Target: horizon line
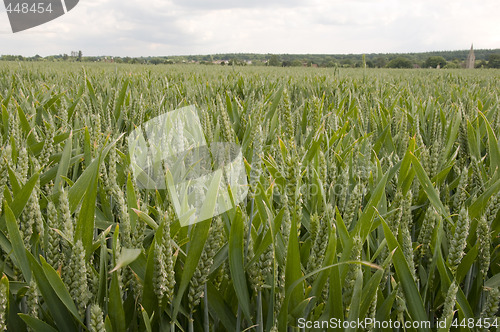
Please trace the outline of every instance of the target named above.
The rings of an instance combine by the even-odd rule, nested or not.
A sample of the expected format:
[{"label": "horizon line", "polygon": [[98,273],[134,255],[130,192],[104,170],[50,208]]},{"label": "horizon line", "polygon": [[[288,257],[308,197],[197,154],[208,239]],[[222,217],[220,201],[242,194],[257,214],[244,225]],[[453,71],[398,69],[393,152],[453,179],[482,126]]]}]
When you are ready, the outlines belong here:
[{"label": "horizon line", "polygon": [[[111,55],[107,54],[95,55],[86,55],[82,52],[84,57],[117,57],[124,58],[122,57],[139,58],[164,57],[179,57],[202,56],[234,55],[295,55],[293,56],[302,55],[321,55],[323,56],[328,55],[332,56],[341,55],[380,55],[403,54],[417,54],[434,53],[457,52],[463,51],[467,53],[471,49],[456,49],[454,50],[435,50],[431,51],[401,52],[382,52],[348,53],[276,53],[268,52],[264,53],[254,52],[232,52],[210,53],[203,54],[199,53],[175,55],[142,55],[138,56],[122,55]],[[36,54],[27,56],[19,54],[0,54],[0,56],[12,56],[35,57],[40,54]],[[493,51],[500,50],[500,48],[484,48],[480,49],[478,48],[473,51]],[[41,56],[42,58],[67,54],[68,53],[60,53],[58,54],[54,54],[43,56]]]}]

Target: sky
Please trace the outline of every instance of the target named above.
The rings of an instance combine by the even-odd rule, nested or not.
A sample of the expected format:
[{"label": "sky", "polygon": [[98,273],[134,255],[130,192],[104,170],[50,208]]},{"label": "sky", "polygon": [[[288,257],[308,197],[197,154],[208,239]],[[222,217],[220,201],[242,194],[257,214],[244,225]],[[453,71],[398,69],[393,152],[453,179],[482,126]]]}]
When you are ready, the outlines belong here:
[{"label": "sky", "polygon": [[233,0],[80,0],[79,4],[65,15],[48,23],[22,32],[12,33],[4,6],[0,2],[0,54],[19,54],[25,56],[62,54],[80,50],[86,55],[133,56],[160,56],[228,53],[329,54],[370,53],[401,53],[468,49],[473,42],[476,49],[489,49],[500,48],[500,0],[467,1],[455,0]]}]

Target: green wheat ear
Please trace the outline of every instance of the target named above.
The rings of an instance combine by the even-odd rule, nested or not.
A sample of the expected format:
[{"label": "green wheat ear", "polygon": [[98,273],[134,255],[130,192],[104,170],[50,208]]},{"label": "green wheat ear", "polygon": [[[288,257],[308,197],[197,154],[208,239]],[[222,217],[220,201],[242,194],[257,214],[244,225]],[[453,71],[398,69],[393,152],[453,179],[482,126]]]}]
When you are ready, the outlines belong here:
[{"label": "green wheat ear", "polygon": [[460,263],[465,253],[465,249],[467,244],[466,240],[469,232],[469,228],[470,222],[468,213],[466,209],[462,207],[458,216],[457,221],[455,227],[453,238],[451,239],[448,257],[448,261],[452,270],[455,271]]},{"label": "green wheat ear", "polygon": [[500,287],[495,287],[488,290],[487,291],[487,298],[483,305],[483,308],[481,314],[481,318],[488,318],[493,319],[498,318],[497,314],[499,309]]},{"label": "green wheat ear", "polygon": [[428,260],[431,253],[430,251],[431,239],[434,229],[439,223],[441,218],[439,214],[434,207],[430,206],[427,209],[419,234],[418,238],[418,242],[422,245],[421,250],[421,255],[423,260],[426,261]]},{"label": "green wheat ear", "polygon": [[8,183],[8,169],[7,171],[8,163],[8,159],[10,159],[11,151],[10,145],[6,145],[8,146],[2,146],[0,149],[0,214],[2,213],[4,194],[5,188]]},{"label": "green wheat ear", "polygon": [[194,312],[195,308],[200,302],[202,297],[207,296],[204,292],[204,286],[207,281],[210,270],[213,264],[213,260],[220,247],[222,234],[222,223],[219,217],[215,217],[210,228],[208,237],[202,252],[201,257],[193,277],[190,281],[190,286],[188,294],[189,306],[191,312]]},{"label": "green wheat ear", "polygon": [[445,299],[443,312],[441,317],[441,321],[447,321],[446,326],[449,327],[454,313],[455,302],[456,300],[456,295],[458,290],[458,286],[455,281],[450,285]]},{"label": "green wheat ear", "polygon": [[32,317],[39,318],[40,307],[39,298],[40,294],[37,283],[36,284],[35,278],[32,278],[29,284],[29,288],[26,295],[27,299],[26,301],[28,310],[28,314],[32,316]]},{"label": "green wheat ear", "polygon": [[98,304],[92,304],[90,308],[90,317],[89,330],[92,332],[105,332],[106,330],[103,320],[103,314],[102,310]]},{"label": "green wheat ear", "polygon": [[80,316],[83,317],[91,296],[88,285],[87,274],[87,264],[85,258],[85,252],[81,240],[78,240],[73,247],[66,268],[62,271],[67,277],[68,281],[67,285],[71,296],[76,303]]},{"label": "green wheat ear", "polygon": [[173,303],[173,299],[175,282],[175,277],[172,242],[170,231],[170,226],[171,220],[167,219],[167,213],[159,212],[161,217],[161,224],[163,227],[162,238],[154,242],[154,256],[155,260],[153,281],[154,289],[159,301],[160,306]]},{"label": "green wheat ear", "polygon": [[490,255],[491,239],[490,228],[485,216],[481,216],[478,222],[477,229],[477,235],[479,247],[479,252],[478,254],[480,270],[483,275],[486,276],[490,266],[491,253]]},{"label": "green wheat ear", "polygon": [[9,284],[6,276],[4,274],[3,276],[0,283],[0,331],[6,331],[7,329],[7,311],[8,305],[9,291],[8,286]]},{"label": "green wheat ear", "polygon": [[498,192],[490,198],[490,201],[485,212],[485,214],[487,221],[488,225],[491,227],[500,209],[500,192]]},{"label": "green wheat ear", "polygon": [[33,234],[38,235],[43,238],[43,227],[44,223],[39,203],[39,190],[36,186],[32,191],[30,196],[25,210],[23,210],[20,227],[23,237],[24,243],[26,248],[30,248],[30,241]]},{"label": "green wheat ear", "polygon": [[[60,196],[59,203],[60,218],[62,226],[62,230],[65,235],[68,239],[74,239],[74,221],[70,210],[68,194],[67,190],[63,189]],[[68,245],[66,244],[62,247],[68,250]]]}]

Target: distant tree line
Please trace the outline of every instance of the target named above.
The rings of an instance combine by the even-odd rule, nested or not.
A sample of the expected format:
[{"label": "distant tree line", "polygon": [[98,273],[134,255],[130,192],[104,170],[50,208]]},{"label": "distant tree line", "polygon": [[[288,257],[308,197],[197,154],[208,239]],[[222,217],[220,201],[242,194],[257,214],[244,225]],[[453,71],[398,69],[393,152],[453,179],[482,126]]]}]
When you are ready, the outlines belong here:
[{"label": "distant tree line", "polygon": [[[6,55],[0,56],[0,61],[37,61],[96,62],[119,63],[160,65],[177,64],[190,64],[244,66],[246,65],[259,66],[296,67],[324,67],[357,68],[363,67],[376,68],[463,68],[469,51],[463,50],[459,51],[450,51],[400,54],[282,54],[259,54],[243,53],[183,56],[144,57],[83,56],[82,51],[74,52],[70,55],[66,54],[53,55],[44,57],[37,55],[30,57],[24,57],[20,55]],[[500,49],[493,50],[475,50],[476,61],[474,65],[478,68],[500,68]]]}]

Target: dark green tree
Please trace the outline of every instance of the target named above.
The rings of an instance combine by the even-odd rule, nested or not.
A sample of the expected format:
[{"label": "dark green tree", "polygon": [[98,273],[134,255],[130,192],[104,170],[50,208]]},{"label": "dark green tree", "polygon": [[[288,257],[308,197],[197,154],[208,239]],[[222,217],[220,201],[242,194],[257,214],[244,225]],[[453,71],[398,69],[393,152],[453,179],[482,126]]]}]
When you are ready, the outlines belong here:
[{"label": "dark green tree", "polygon": [[387,61],[386,58],[382,57],[378,57],[374,59],[374,66],[380,68],[382,68],[386,66],[387,65]]},{"label": "dark green tree", "polygon": [[268,66],[281,66],[281,62],[278,56],[276,55],[272,55],[269,60],[268,64],[270,65]]},{"label": "dark green tree", "polygon": [[335,67],[336,63],[335,60],[331,59],[327,59],[329,60],[324,60],[321,64],[320,66],[323,67]]},{"label": "dark green tree", "polygon": [[487,64],[485,60],[479,60],[481,61],[476,61],[475,64],[475,68],[486,68],[487,66]]},{"label": "dark green tree", "polygon": [[163,63],[163,59],[156,57],[152,59],[151,58],[150,63],[154,65],[158,65]]},{"label": "dark green tree", "polygon": [[488,68],[500,68],[500,54],[490,54],[488,60]]},{"label": "dark green tree", "polygon": [[349,58],[345,58],[347,59],[342,59],[340,62],[341,66],[346,68],[350,67],[353,67],[354,65],[353,60]]},{"label": "dark green tree", "polygon": [[387,64],[388,69],[389,68],[413,68],[413,63],[408,58],[404,57],[397,57],[393,59]]},{"label": "dark green tree", "polygon": [[448,61],[446,65],[445,67],[444,65],[444,68],[449,69],[456,69],[461,68],[461,66],[458,61],[454,61],[456,60],[452,61]]},{"label": "dark green tree", "polygon": [[427,59],[424,63],[424,68],[429,68],[429,67],[433,68],[437,68],[438,64],[440,68],[444,67],[447,63],[447,61],[441,56],[431,56],[427,58]]}]

